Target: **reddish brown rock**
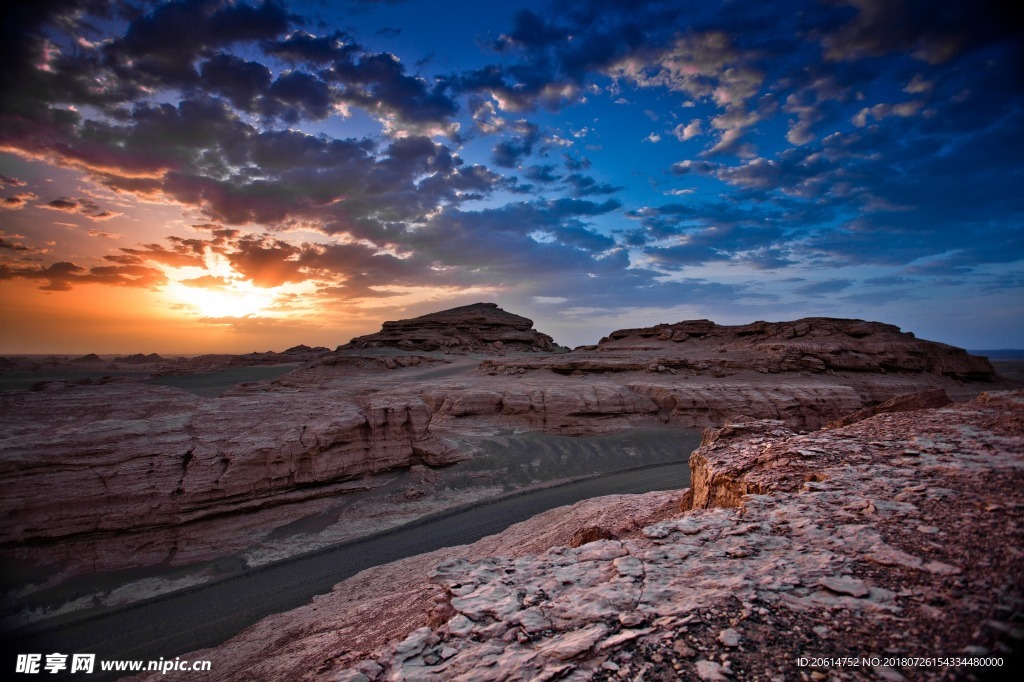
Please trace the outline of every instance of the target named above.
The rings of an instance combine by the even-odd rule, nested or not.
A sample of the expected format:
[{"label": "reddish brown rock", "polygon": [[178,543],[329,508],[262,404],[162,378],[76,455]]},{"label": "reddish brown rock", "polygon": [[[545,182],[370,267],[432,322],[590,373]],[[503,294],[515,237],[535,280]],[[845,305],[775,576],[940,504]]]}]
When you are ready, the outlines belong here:
[{"label": "reddish brown rock", "polygon": [[583,347],[568,355],[529,362],[526,367],[547,368],[560,373],[646,371],[661,373],[753,370],[763,373],[801,372],[810,373],[843,372],[930,374],[961,380],[988,381],[994,379],[994,370],[986,358],[972,356],[962,349],[921,339],[892,325],[858,320],[827,318],[807,318],[790,322],[757,322],[738,326],[718,325],[705,319],[615,331],[595,346]]},{"label": "reddish brown rock", "polygon": [[[549,381],[550,373],[566,376],[569,387],[623,387],[648,399],[657,409],[636,407],[635,413],[652,414],[687,427],[719,426],[728,415],[742,414],[781,420],[790,428],[815,429],[862,408],[925,389],[943,390],[962,399],[971,396],[998,379],[986,358],[971,356],[961,349],[919,339],[891,325],[857,320],[809,318],[790,322],[725,326],[702,320],[615,331],[595,346],[582,347],[566,354],[484,360],[480,370],[490,375]],[[487,406],[480,406],[473,414],[483,414],[508,403],[532,405],[523,414],[538,413],[538,404],[518,396],[520,383],[504,383]],[[552,406],[542,408],[551,415]]]},{"label": "reddish brown rock", "polygon": [[864,408],[827,424],[825,428],[837,428],[849,425],[878,414],[943,407],[952,403],[949,397],[943,389],[936,388],[915,393],[898,396],[876,406]]},{"label": "reddish brown rock", "polygon": [[[550,677],[676,679],[702,678],[755,679],[786,678],[794,668],[794,655],[822,658],[822,647],[859,661],[877,657],[894,663],[851,674],[849,666],[810,662],[804,669],[815,679],[875,676],[927,680],[971,679],[983,670],[977,661],[999,659],[1007,670],[1023,633],[1024,573],[1020,560],[1024,511],[1024,392],[984,395],[972,402],[939,409],[879,414],[844,427],[799,435],[772,421],[740,420],[712,433],[696,454],[708,475],[694,478],[695,510],[666,518],[666,506],[678,503],[665,493],[597,499],[549,512],[468,547],[445,550],[365,571],[304,608],[270,617],[217,648],[189,654],[190,659],[217,660],[220,680],[544,679]],[[611,530],[619,539],[598,539],[571,549],[568,532],[582,523]],[[968,663],[927,663],[919,654],[939,649]],[[1004,672],[988,662],[986,672]]]},{"label": "reddish brown rock", "polygon": [[[498,555],[508,557],[526,557],[570,542],[575,530],[586,524],[595,524],[622,538],[639,536],[641,527],[669,517],[678,503],[678,492],[658,492],[641,496],[629,495],[605,497],[551,510],[470,545],[447,548],[364,571],[335,586],[331,593],[317,597],[308,605],[293,611],[269,616],[219,647],[189,654],[192,659],[218,660],[217,679],[234,681],[328,679],[345,665],[442,617],[441,625],[447,624],[455,613],[445,590],[428,578],[430,573],[439,563]],[[157,679],[143,674],[136,679]]]},{"label": "reddish brown rock", "polygon": [[422,400],[382,397],[346,400],[334,393],[285,391],[236,393],[213,401],[165,387],[124,383],[67,387],[57,383],[48,390],[7,395],[0,398],[3,424],[0,505],[6,520],[0,532],[0,551],[38,560],[80,562],[91,571],[160,562],[185,563],[214,557],[247,538],[230,536],[204,537],[202,522],[232,515],[243,516],[303,500],[343,492],[354,481],[386,471],[418,464],[445,465],[461,457],[429,432],[430,412]]},{"label": "reddish brown rock", "polygon": [[[8,518],[0,537],[0,553],[49,562],[68,561],[69,571],[99,571],[164,562],[175,566],[231,553],[274,528],[328,508],[325,500],[350,489],[377,485],[378,474],[420,464],[442,466],[459,456],[439,438],[486,434],[511,427],[566,435],[610,433],[657,421],[683,427],[720,427],[732,414],[777,420],[779,428],[812,430],[861,408],[931,387],[963,400],[980,389],[968,378],[991,378],[987,362],[947,346],[921,341],[889,325],[823,318],[728,327],[702,320],[615,332],[598,346],[552,354],[550,338],[532,329],[532,322],[488,304],[477,304],[385,325],[379,334],[362,337],[338,352],[298,345],[283,352],[131,364],[131,377],[98,380],[96,385],[47,384],[42,390],[0,397],[3,416],[0,510]],[[153,371],[199,371],[245,364],[283,364],[297,368],[281,378],[235,389],[215,401],[136,382]],[[427,514],[455,499],[433,503],[427,487],[413,485],[397,501],[422,501]],[[754,488],[723,488],[717,503],[735,503]],[[67,359],[53,358],[47,365],[74,367]]]},{"label": "reddish brown rock", "polygon": [[570,539],[568,546],[575,548],[593,542],[600,540],[604,540],[617,539],[614,533],[606,528],[600,526],[588,525],[577,530]]},{"label": "reddish brown rock", "polygon": [[380,332],[356,338],[340,349],[395,348],[412,351],[475,352],[491,352],[495,353],[533,351],[553,352],[560,350],[551,337],[533,329],[533,321],[505,311],[493,303],[476,303],[405,320],[384,322]]},{"label": "reddish brown rock", "polygon": [[624,386],[609,382],[578,386],[566,385],[560,381],[551,381],[550,377],[523,381],[512,385],[492,381],[479,388],[460,385],[451,388],[440,386],[426,390],[421,397],[435,414],[435,424],[455,430],[472,422],[511,423],[547,432],[568,435],[603,433],[628,428],[630,419],[658,413],[658,408],[652,400]]}]

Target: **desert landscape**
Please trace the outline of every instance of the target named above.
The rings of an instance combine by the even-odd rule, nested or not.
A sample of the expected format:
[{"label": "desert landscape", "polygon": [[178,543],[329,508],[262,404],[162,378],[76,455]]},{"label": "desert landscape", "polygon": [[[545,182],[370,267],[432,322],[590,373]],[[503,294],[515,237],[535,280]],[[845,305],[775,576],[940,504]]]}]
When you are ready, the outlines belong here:
[{"label": "desert landscape", "polygon": [[1024,627],[1024,41],[1011,3],[909,0],[43,0],[3,5],[0,39],[0,678],[239,682],[627,682],[1019,681]]},{"label": "desert landscape", "polygon": [[[1009,657],[1019,628],[1021,424],[1024,396],[986,360],[881,323],[828,318],[724,327],[704,320],[613,331],[596,345],[562,349],[528,320],[487,302],[391,322],[334,350],[307,347],[239,356],[4,359],[5,375],[46,377],[26,389],[10,386],[2,395],[4,624],[13,637],[40,644],[102,618],[135,618],[128,609],[273,569],[292,576],[299,561],[325,551],[413,524],[425,533],[454,510],[476,519],[497,499],[528,501],[538,490],[554,494],[552,506],[572,502],[572,480],[607,479],[614,472],[672,471],[645,495],[601,497],[547,511],[475,542],[422,554],[339,576],[310,604],[256,623],[215,649],[188,655],[216,661],[218,679],[382,679],[415,674],[435,679],[535,679],[576,674],[667,679],[679,673],[757,679],[780,671],[791,652],[772,632],[799,622],[808,630],[806,645],[837,640],[850,655],[880,655],[893,648],[885,622],[904,633],[912,621],[917,639],[897,645]],[[970,496],[970,511],[934,508]],[[869,614],[870,629],[836,624]]]}]

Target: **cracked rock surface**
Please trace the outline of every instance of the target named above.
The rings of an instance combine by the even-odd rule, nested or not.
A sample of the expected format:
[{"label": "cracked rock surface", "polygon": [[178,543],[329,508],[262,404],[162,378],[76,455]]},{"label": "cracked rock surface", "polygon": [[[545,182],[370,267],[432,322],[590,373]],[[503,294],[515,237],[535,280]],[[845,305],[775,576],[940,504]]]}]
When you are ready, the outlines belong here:
[{"label": "cracked rock surface", "polygon": [[[280,635],[274,647],[264,648],[258,680],[278,675],[320,680],[597,680],[980,679],[986,668],[899,662],[909,657],[1001,657],[1007,667],[1024,634],[1022,591],[1024,572],[1024,392],[1001,392],[945,408],[874,415],[848,426],[799,435],[774,422],[744,420],[711,432],[692,458],[694,489],[683,498],[686,511],[664,512],[680,496],[665,493],[597,499],[541,516],[474,545],[374,569],[341,584],[311,607],[272,617],[219,648],[193,655],[219,661],[225,679],[253,679],[251,648],[269,626]],[[330,633],[353,628],[356,615],[343,601],[371,580],[395,580],[421,597],[399,601],[404,623],[389,643],[365,639],[356,646]],[[571,548],[566,538],[588,518],[591,525],[614,524],[612,539],[605,537]],[[877,666],[798,666],[799,657],[878,657]],[[396,616],[378,608],[375,619]],[[599,519],[601,505],[612,512]]]}]

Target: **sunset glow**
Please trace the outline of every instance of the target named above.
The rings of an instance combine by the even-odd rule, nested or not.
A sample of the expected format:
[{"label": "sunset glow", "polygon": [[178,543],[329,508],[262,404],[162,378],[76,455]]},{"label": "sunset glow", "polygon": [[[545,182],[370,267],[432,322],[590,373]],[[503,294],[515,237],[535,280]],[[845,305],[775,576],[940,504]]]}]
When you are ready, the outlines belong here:
[{"label": "sunset glow", "polygon": [[165,291],[172,300],[192,307],[200,316],[209,318],[242,317],[264,312],[273,305],[274,297],[272,293],[255,289],[250,283],[240,282],[211,288],[188,286],[175,281],[166,286]]},{"label": "sunset glow", "polygon": [[618,325],[639,326],[697,317],[733,324],[817,315],[881,320],[936,340],[972,348],[1024,347],[1024,194],[1024,54],[1010,23],[989,5],[871,0],[852,2],[512,2],[497,7],[461,2],[259,2],[252,0],[42,4],[4,24],[7,59],[0,103],[0,353],[101,352],[149,342],[190,352],[339,344],[388,320],[487,299],[533,319],[565,345],[592,343]]}]

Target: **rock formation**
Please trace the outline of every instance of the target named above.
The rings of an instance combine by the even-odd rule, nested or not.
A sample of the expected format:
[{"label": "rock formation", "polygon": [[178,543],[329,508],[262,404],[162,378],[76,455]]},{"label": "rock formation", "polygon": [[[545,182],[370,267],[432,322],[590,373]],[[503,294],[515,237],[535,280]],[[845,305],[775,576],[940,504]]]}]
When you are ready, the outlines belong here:
[{"label": "rock formation", "polygon": [[644,328],[616,330],[595,346],[582,347],[567,355],[526,360],[519,364],[530,369],[546,368],[559,373],[604,373],[643,371],[651,373],[710,372],[725,376],[740,370],[752,370],[763,374],[848,372],[869,373],[931,374],[960,380],[991,381],[995,372],[986,358],[969,355],[965,350],[939,343],[922,340],[891,325],[859,320],[824,318],[806,318],[790,322],[771,323],[761,322],[738,326],[719,325],[707,320],[687,321]]},{"label": "rock formation", "polygon": [[115,363],[130,364],[157,363],[164,362],[165,359],[156,353],[145,355],[141,353],[137,353],[132,355],[116,357],[111,361]]},{"label": "rock formation", "polygon": [[495,353],[533,351],[551,352],[561,350],[550,336],[534,330],[532,320],[506,312],[493,303],[476,303],[405,320],[384,322],[381,332],[355,338],[341,349],[396,348],[406,350],[456,352],[491,352]]},{"label": "rock formation", "polygon": [[[742,420],[712,433],[693,457],[692,510],[672,513],[679,496],[666,493],[594,499],[549,512],[470,546],[437,552],[364,571],[303,608],[269,617],[218,648],[192,653],[187,658],[217,660],[220,680],[243,680],[542,679],[744,680],[810,678],[950,680],[1007,672],[1024,630],[1024,523],[1024,392],[983,395],[971,403],[930,410],[877,414],[848,426],[799,435],[774,421]],[[574,548],[566,546],[580,530],[597,539]]]},{"label": "rock formation", "polygon": [[89,354],[74,359],[69,362],[79,364],[100,363],[104,362],[99,356],[94,353],[89,353]]},{"label": "rock formation", "polygon": [[[100,385],[52,385],[48,390],[7,395],[0,398],[2,417],[0,506],[6,519],[0,533],[0,551],[46,562],[69,561],[85,570],[100,571],[159,562],[184,563],[206,559],[245,544],[247,538],[222,531],[205,544],[184,529],[208,519],[243,516],[306,499],[336,494],[352,487],[351,482],[386,471],[422,463],[435,466],[452,463],[462,457],[429,432],[430,412],[422,401],[374,397],[346,401],[333,394],[285,392],[239,393],[211,401],[172,388],[125,382]],[[46,418],[59,406],[60,420]]]},{"label": "rock formation", "polygon": [[936,388],[914,393],[898,396],[875,406],[863,408],[840,419],[828,423],[825,428],[837,428],[849,425],[875,415],[891,412],[900,412],[932,408],[944,407],[952,402],[944,390]]},{"label": "rock formation", "polygon": [[[987,361],[951,347],[920,340],[885,324],[819,318],[731,327],[696,321],[614,332],[599,344],[562,354],[530,321],[485,302],[384,325],[380,333],[358,338],[336,351],[305,346],[241,356],[209,355],[178,362],[138,354],[120,376],[73,378],[36,384],[32,390],[0,395],[0,445],[6,455],[0,463],[0,509],[7,521],[0,533],[0,554],[38,563],[65,563],[65,573],[88,573],[159,564],[174,566],[217,558],[313,511],[307,505],[351,490],[379,486],[380,474],[417,465],[442,466],[468,455],[452,446],[462,438],[511,428],[574,436],[612,433],[645,423],[687,428],[720,427],[730,415],[777,420],[778,429],[814,430],[863,408],[871,409],[836,425],[896,407],[882,403],[900,395],[932,390],[932,402],[914,402],[916,407],[969,398],[985,386],[1000,386]],[[141,383],[153,375],[272,364],[295,368],[275,380],[244,384],[216,399]],[[436,512],[445,503],[424,501],[421,514]],[[82,367],[54,357],[54,368]]]}]

